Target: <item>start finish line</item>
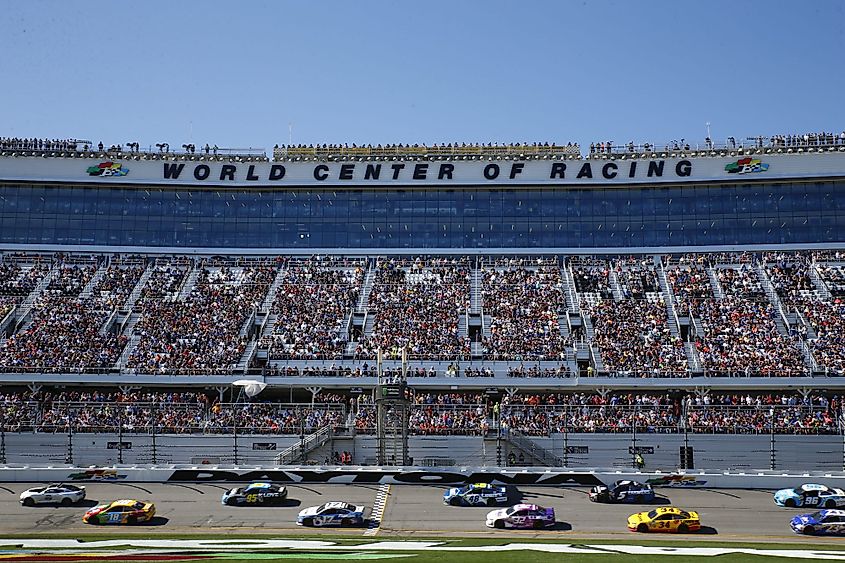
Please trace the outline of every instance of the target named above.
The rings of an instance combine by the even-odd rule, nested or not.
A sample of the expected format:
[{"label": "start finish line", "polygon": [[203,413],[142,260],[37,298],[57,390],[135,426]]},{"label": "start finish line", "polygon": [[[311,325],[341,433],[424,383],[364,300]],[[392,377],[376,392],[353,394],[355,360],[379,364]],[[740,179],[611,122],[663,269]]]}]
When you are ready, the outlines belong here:
[{"label": "start finish line", "polygon": [[[845,551],[794,549],[757,549],[737,547],[671,547],[603,544],[597,545],[557,543],[512,543],[503,545],[451,546],[443,542],[413,541],[383,541],[351,545],[344,545],[329,541],[311,540],[164,540],[126,539],[82,542],[70,539],[35,539],[1,538],[0,546],[15,549],[5,552],[5,556],[16,553],[29,556],[58,552],[48,550],[61,550],[62,555],[84,554],[93,555],[98,551],[103,551],[102,556],[165,555],[176,552],[189,557],[185,550],[200,551],[205,558],[219,552],[229,555],[232,551],[241,553],[283,549],[294,551],[302,550],[328,552],[381,553],[396,553],[407,556],[412,552],[481,552],[526,551],[561,554],[650,555],[714,557],[731,554],[742,554],[760,556],[840,561],[845,561]],[[280,560],[290,558],[291,553],[278,554]]]}]

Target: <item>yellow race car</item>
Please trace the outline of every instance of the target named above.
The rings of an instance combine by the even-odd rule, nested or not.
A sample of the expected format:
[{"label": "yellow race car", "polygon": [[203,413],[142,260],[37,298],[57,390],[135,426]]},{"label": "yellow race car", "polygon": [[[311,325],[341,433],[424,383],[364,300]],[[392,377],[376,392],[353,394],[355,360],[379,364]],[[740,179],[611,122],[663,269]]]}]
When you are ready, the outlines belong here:
[{"label": "yellow race car", "polygon": [[674,507],[662,507],[646,512],[639,512],[628,517],[628,527],[630,531],[643,532],[685,533],[699,531],[701,527],[698,513],[693,511],[688,512]]},{"label": "yellow race car", "polygon": [[136,500],[124,499],[96,506],[87,511],[83,517],[83,522],[90,524],[127,524],[131,525],[151,521],[155,514],[155,508],[154,504]]}]

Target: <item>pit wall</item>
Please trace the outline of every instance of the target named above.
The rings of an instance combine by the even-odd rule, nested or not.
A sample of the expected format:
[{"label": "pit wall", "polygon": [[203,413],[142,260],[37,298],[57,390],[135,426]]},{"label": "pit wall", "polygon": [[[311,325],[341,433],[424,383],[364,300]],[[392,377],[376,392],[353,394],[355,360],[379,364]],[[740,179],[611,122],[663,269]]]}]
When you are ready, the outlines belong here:
[{"label": "pit wall", "polygon": [[233,482],[272,481],[277,483],[338,484],[370,484],[447,485],[477,482],[531,486],[591,486],[623,479],[630,479],[649,483],[656,487],[743,489],[775,489],[793,487],[809,482],[819,482],[832,486],[845,488],[845,473],[727,472],[646,472],[588,469],[582,471],[529,468],[514,470],[485,467],[477,468],[465,467],[429,469],[412,467],[396,468],[314,467],[272,467],[175,466],[163,467],[143,466],[82,468],[69,466],[57,467],[1,466],[0,471],[0,482],[125,482],[148,483],[185,482]]}]

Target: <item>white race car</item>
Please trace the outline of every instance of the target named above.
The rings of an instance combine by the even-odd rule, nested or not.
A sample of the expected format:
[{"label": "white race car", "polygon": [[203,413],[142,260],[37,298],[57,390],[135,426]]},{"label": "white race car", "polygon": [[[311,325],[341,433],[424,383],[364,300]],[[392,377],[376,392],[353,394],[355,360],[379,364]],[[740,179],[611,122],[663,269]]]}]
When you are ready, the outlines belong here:
[{"label": "white race car", "polygon": [[46,486],[32,488],[25,491],[20,495],[20,503],[25,506],[33,506],[39,504],[59,504],[65,506],[69,506],[85,499],[85,488],[81,486],[62,484],[51,484]]}]

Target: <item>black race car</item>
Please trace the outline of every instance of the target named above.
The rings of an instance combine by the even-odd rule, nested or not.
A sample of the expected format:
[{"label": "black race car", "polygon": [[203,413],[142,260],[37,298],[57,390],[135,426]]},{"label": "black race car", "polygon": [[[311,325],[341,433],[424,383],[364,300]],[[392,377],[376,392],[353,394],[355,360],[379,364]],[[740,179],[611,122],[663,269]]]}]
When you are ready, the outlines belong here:
[{"label": "black race car", "polygon": [[594,486],[589,493],[589,499],[594,502],[611,503],[648,503],[653,502],[655,498],[655,494],[651,485],[641,483],[636,481],[624,480],[618,480],[609,486],[601,485]]},{"label": "black race car", "polygon": [[244,487],[234,488],[224,493],[221,499],[222,504],[233,506],[256,505],[265,505],[282,504],[287,498],[287,491],[286,487],[264,482],[255,482]]}]

